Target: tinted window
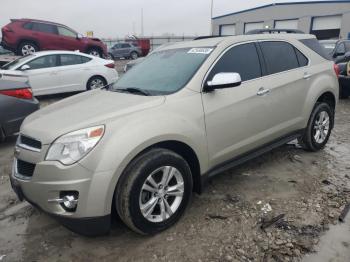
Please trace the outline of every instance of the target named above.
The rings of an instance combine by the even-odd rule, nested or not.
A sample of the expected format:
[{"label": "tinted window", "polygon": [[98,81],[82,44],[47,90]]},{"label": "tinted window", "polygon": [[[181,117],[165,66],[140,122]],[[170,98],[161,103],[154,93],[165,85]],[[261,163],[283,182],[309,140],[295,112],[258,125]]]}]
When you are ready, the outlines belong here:
[{"label": "tinted window", "polygon": [[298,61],[293,46],[287,43],[283,42],[264,42],[260,43],[262,51],[263,52],[267,68],[269,74],[273,74],[293,69],[299,67]]},{"label": "tinted window", "polygon": [[45,33],[56,34],[57,30],[56,26],[48,24],[40,23],[33,23],[32,30],[41,32]]},{"label": "tinted window", "polygon": [[121,44],[121,48],[129,48],[131,46],[128,44]]},{"label": "tinted window", "polygon": [[248,44],[243,44],[232,48],[225,53],[215,65],[208,77],[208,80],[212,80],[215,74],[226,72],[239,73],[243,82],[245,81],[260,77],[262,76],[260,63],[255,44],[250,43]]},{"label": "tinted window", "polygon": [[85,57],[78,55],[71,55],[67,54],[65,55],[60,55],[60,60],[61,64],[59,65],[64,66],[73,65],[85,63],[91,60],[90,58]]},{"label": "tinted window", "polygon": [[29,22],[27,24],[26,22],[23,26],[23,28],[28,30],[32,30],[33,23]]},{"label": "tinted window", "polygon": [[59,35],[65,36],[68,37],[76,38],[77,36],[78,35],[74,32],[66,28],[62,27],[58,27],[58,31]]},{"label": "tinted window", "polygon": [[26,64],[30,66],[30,70],[36,69],[40,69],[54,67],[57,65],[57,56],[55,55],[50,55],[41,57],[38,58],[33,60]]},{"label": "tinted window", "polygon": [[295,49],[296,54],[297,56],[298,62],[300,67],[303,67],[308,65],[308,61],[307,57],[306,57],[297,49]]},{"label": "tinted window", "polygon": [[332,60],[332,59],[329,54],[327,54],[326,50],[320,44],[317,40],[318,39],[304,39],[299,41],[301,42],[309,48],[315,52],[322,57],[328,60]]}]

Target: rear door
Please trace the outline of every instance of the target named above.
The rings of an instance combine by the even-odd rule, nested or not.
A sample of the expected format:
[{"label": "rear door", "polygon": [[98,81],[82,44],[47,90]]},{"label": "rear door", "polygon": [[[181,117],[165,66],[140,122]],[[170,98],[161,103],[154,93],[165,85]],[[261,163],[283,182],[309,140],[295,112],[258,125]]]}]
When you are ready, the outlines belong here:
[{"label": "rear door", "polygon": [[224,89],[218,89],[212,92],[202,94],[203,105],[205,114],[206,126],[210,164],[213,167],[236,156],[246,152],[263,144],[266,136],[265,132],[268,127],[265,119],[268,117],[267,112],[270,106],[268,99],[264,96],[258,96],[259,89],[265,85],[265,81],[262,80],[262,69],[255,43],[244,43],[232,47],[226,51],[213,67],[205,81],[209,81],[213,79],[214,75],[225,72],[240,73],[242,80],[242,84],[236,87]]},{"label": "rear door", "polygon": [[22,73],[27,76],[31,87],[35,96],[42,95],[53,94],[61,84],[61,80],[57,72],[57,65],[58,61],[57,59],[57,55],[46,55],[34,59],[25,64],[29,66],[30,68]]},{"label": "rear door", "polygon": [[70,51],[78,50],[83,51],[85,50],[81,50],[82,45],[81,38],[80,40],[77,36],[77,33],[65,27],[59,26],[57,26],[59,38],[59,40],[62,46],[65,50],[72,50]]},{"label": "rear door", "polygon": [[60,86],[58,92],[66,92],[79,91],[86,90],[86,85],[89,78],[94,74],[93,67],[88,63],[93,59],[77,54],[60,54],[59,57],[59,66],[57,69],[57,73],[61,80]]},{"label": "rear door", "polygon": [[37,39],[40,46],[39,45],[40,50],[59,50],[63,48],[58,40],[57,29],[56,25],[42,23],[34,22],[32,24],[32,34],[33,38]]},{"label": "rear door", "polygon": [[267,71],[261,87],[269,91],[264,99],[269,105],[265,112],[264,121],[268,128],[265,132],[267,140],[272,140],[280,137],[302,128],[304,121],[302,114],[310,83],[312,77],[308,63],[307,57],[299,50],[289,43],[282,41],[262,41],[259,43],[263,55]]}]

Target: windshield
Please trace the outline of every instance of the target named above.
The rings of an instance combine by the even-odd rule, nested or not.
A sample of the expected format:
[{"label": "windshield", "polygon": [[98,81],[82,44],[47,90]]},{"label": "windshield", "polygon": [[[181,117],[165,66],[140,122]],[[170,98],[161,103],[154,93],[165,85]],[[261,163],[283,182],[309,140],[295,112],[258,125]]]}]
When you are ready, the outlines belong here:
[{"label": "windshield", "polygon": [[193,76],[202,64],[207,58],[213,49],[214,48],[182,48],[180,49],[174,49],[156,52],[152,54],[139,64],[135,66],[123,76],[113,85],[112,90],[139,89],[151,95],[164,95],[173,93],[183,88]]},{"label": "windshield", "polygon": [[336,43],[320,42],[321,45],[325,48],[327,53],[329,54],[332,53],[332,52],[334,49],[336,45]]},{"label": "windshield", "polygon": [[24,62],[36,56],[32,55],[26,55],[28,56],[21,57],[9,63],[8,63],[1,67],[1,69],[6,70],[11,70],[13,69],[23,62]]}]

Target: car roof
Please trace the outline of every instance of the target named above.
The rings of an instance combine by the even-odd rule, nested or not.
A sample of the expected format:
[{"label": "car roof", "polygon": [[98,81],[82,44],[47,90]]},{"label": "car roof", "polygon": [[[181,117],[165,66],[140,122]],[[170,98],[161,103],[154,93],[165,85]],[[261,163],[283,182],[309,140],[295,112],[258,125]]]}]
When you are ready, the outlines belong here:
[{"label": "car roof", "polygon": [[233,44],[241,42],[251,41],[266,40],[283,40],[298,39],[296,40],[305,39],[316,39],[315,35],[305,34],[293,34],[281,33],[279,34],[275,33],[273,34],[259,34],[245,35],[227,36],[208,38],[197,40],[182,42],[177,42],[173,44],[164,46],[165,47],[161,47],[156,51],[163,50],[181,48],[209,47],[213,47],[217,46],[221,44]]},{"label": "car roof", "polygon": [[48,24],[57,25],[65,27],[67,27],[66,25],[54,22],[42,20],[36,19],[25,18],[22,18],[18,19],[11,19],[12,22],[20,21],[23,22],[33,22],[44,23]]},{"label": "car roof", "polygon": [[96,57],[83,53],[79,51],[69,51],[55,50],[51,50],[49,51],[39,51],[33,54],[33,55],[37,57],[45,55],[63,54],[67,54],[80,55],[85,56],[91,58],[96,58]]},{"label": "car roof", "polygon": [[25,82],[13,81],[0,79],[0,90],[8,90],[12,89],[25,88],[29,87],[29,84]]}]

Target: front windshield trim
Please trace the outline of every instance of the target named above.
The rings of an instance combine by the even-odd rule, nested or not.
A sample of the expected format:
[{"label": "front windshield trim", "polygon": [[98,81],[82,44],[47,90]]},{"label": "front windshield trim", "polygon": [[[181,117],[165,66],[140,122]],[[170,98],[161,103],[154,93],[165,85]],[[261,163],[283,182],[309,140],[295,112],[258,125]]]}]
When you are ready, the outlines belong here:
[{"label": "front windshield trim", "polygon": [[[151,96],[159,96],[170,95],[178,92],[185,88],[197,73],[198,71],[203,65],[205,63],[216,47],[214,46],[204,46],[202,47],[191,47],[175,48],[156,51],[149,55],[149,57],[147,58],[139,64],[134,66],[135,67],[130,70],[130,72],[146,61],[151,57],[160,53],[164,52],[170,52],[176,50],[188,50],[188,52],[192,50],[193,49],[210,49],[210,52],[206,54],[204,58],[200,61],[196,67],[194,67],[193,73],[189,75],[188,79],[182,83],[179,87],[174,90],[159,90],[149,89],[142,87],[137,87],[135,88],[141,89],[147,92]],[[119,79],[118,81],[114,83],[110,89],[111,91],[115,91],[117,89],[125,89],[129,87],[118,85]],[[124,78],[122,76],[120,79]],[[136,87],[132,87],[130,88],[134,88]]]}]

